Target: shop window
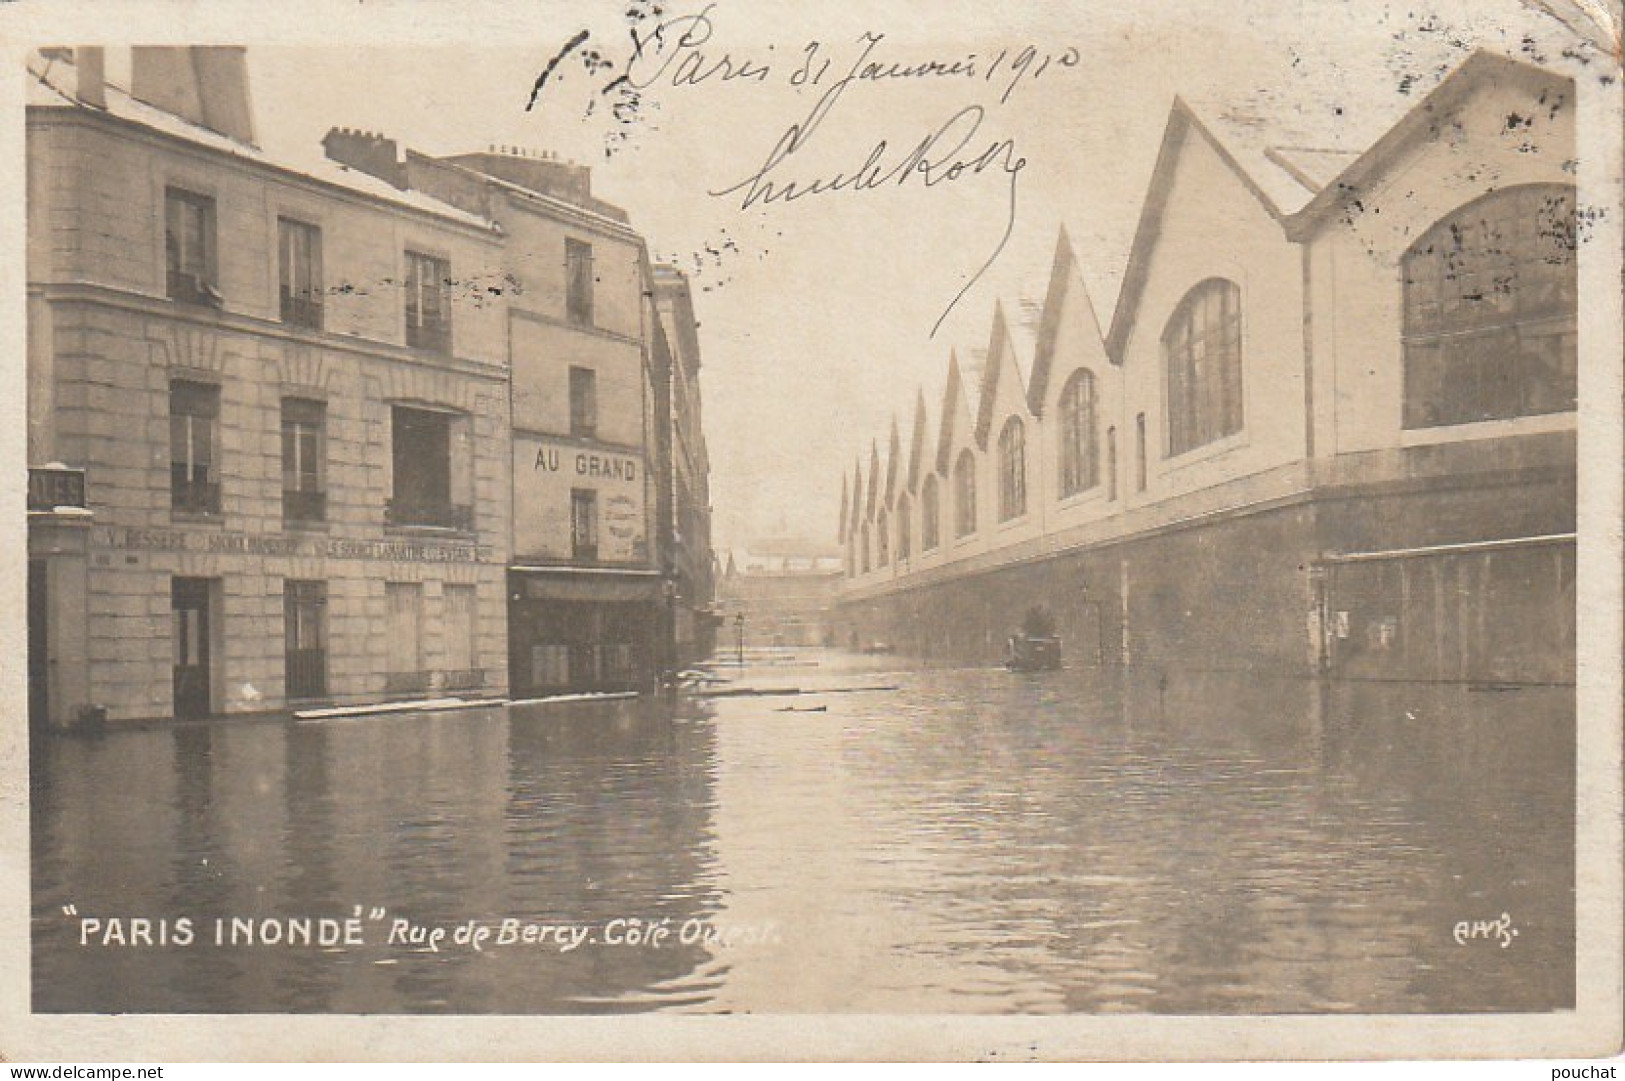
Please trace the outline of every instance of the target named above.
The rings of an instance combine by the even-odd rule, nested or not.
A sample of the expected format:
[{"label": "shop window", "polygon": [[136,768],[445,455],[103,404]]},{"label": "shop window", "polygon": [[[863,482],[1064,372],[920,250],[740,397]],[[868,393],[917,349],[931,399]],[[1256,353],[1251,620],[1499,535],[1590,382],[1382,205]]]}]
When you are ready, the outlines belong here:
[{"label": "shop window", "polygon": [[596,560],[598,556],[599,530],[597,492],[589,489],[573,489],[571,493],[571,531],[573,557],[579,560]]},{"label": "shop window", "polygon": [[406,254],[406,285],[405,300],[406,340],[409,347],[447,354],[451,353],[450,268],[446,260],[408,250]]},{"label": "shop window", "polygon": [[1167,456],[1176,456],[1243,430],[1240,290],[1233,282],[1216,278],[1203,281],[1188,292],[1167,324],[1162,340],[1165,365],[1167,417]]},{"label": "shop window", "polygon": [[571,324],[591,326],[594,318],[594,281],[593,250],[590,244],[572,239],[566,239],[567,315]]},{"label": "shop window", "polygon": [[1566,185],[1533,185],[1503,189],[1461,208],[1431,227],[1403,257],[1404,428],[1415,429],[1574,410],[1577,402],[1577,274],[1574,190]]},{"label": "shop window", "polygon": [[165,194],[165,240],[167,297],[181,302],[218,307],[222,299],[216,284],[217,255],[215,201],[210,197],[170,187]]},{"label": "shop window", "polygon": [[572,366],[569,371],[570,417],[570,435],[585,438],[596,437],[598,414],[597,410],[596,373],[594,369]]},{"label": "shop window", "polygon": [[1012,416],[1007,420],[999,439],[1000,483],[1000,521],[1007,521],[1024,515],[1026,511],[1025,436],[1024,426],[1018,417]]},{"label": "shop window", "polygon": [[1060,400],[1060,493],[1063,499],[1083,492],[1098,485],[1097,442],[1097,403],[1095,377],[1089,370],[1077,370],[1062,389]]},{"label": "shop window", "polygon": [[324,581],[307,581],[285,580],[284,588],[286,696],[290,699],[323,697],[327,694],[326,677],[327,642],[326,627],[327,585]]},{"label": "shop window", "polygon": [[961,454],[956,464],[954,473],[955,489],[955,537],[965,537],[975,533],[977,522],[975,464],[972,452],[967,448]]},{"label": "shop window", "polygon": [[283,512],[284,520],[290,522],[319,522],[325,520],[325,404],[314,400],[287,398],[282,401],[281,433]]},{"label": "shop window", "polygon": [[922,500],[921,545],[922,551],[931,551],[938,547],[940,523],[939,490],[936,475],[927,475],[923,483],[921,499]]},{"label": "shop window", "polygon": [[392,494],[386,509],[386,523],[393,525],[473,531],[473,518],[471,500],[472,454],[471,419],[465,415],[395,405],[392,409]]},{"label": "shop window", "polygon": [[177,380],[170,384],[171,490],[173,511],[193,514],[218,514],[221,510],[217,457],[217,430],[220,407],[220,388],[215,385]]},{"label": "shop window", "polygon": [[321,257],[321,234],[317,226],[285,218],[278,220],[280,316],[283,322],[314,329],[322,328],[323,296]]}]

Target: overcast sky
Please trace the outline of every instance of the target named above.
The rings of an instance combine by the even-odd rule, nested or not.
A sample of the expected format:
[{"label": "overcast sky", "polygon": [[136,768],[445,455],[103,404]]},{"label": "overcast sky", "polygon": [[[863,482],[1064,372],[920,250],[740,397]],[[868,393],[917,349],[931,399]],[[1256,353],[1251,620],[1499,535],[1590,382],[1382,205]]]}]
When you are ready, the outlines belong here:
[{"label": "overcast sky", "polygon": [[[907,445],[916,389],[925,388],[933,425],[950,348],[971,366],[986,346],[994,303],[1002,299],[1024,349],[1045,289],[1058,228],[1069,230],[1104,330],[1173,95],[1229,105],[1303,133],[1317,145],[1363,148],[1476,47],[1553,56],[1571,39],[1557,25],[1509,0],[1407,4],[1298,1],[1246,16],[1233,0],[1135,8],[1115,3],[783,5],[664,1],[627,0],[590,6],[513,5],[499,42],[436,47],[352,43],[341,47],[251,46],[250,61],[260,142],[288,157],[310,156],[329,125],[373,128],[433,154],[512,144],[554,152],[594,167],[594,191],[626,208],[655,253],[693,275],[704,363],[703,390],[719,548],[786,531],[834,543],[842,478],[897,416]],[[777,186],[858,171],[884,139],[876,164],[889,170],[935,132],[942,166],[995,149],[983,171],[801,197],[747,204],[751,181],[795,124],[809,130],[765,179]],[[840,82],[864,54],[883,65],[959,64],[961,74]],[[673,85],[688,54],[708,72],[726,57],[739,77]],[[648,36],[667,23],[664,54],[651,36],[644,59],[634,62],[629,28]],[[559,60],[528,111],[535,80],[582,30],[588,35]],[[609,85],[621,75],[645,84],[635,105]],[[683,30],[709,39],[685,50],[676,46]]]}]

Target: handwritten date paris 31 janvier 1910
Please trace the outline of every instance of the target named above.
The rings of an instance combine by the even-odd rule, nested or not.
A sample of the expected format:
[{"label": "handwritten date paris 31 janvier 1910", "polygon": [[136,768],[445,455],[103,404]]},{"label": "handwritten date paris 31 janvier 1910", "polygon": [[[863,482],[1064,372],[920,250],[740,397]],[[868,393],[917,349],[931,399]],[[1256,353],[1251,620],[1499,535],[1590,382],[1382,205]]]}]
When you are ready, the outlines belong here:
[{"label": "handwritten date paris 31 janvier 1910", "polygon": [[748,88],[779,80],[799,91],[818,92],[809,110],[778,133],[759,165],[739,180],[708,191],[713,198],[737,198],[740,211],[838,192],[859,193],[914,184],[927,189],[994,171],[1007,179],[1004,229],[992,251],[939,316],[933,332],[1002,252],[1015,227],[1019,173],[1028,164],[1012,137],[980,136],[988,105],[961,97],[949,105],[947,118],[926,133],[876,141],[846,168],[809,177],[796,171],[798,153],[805,152],[851,89],[864,85],[929,82],[982,95],[990,87],[1002,107],[1025,85],[1081,63],[1076,47],[1042,48],[1031,44],[983,53],[969,52],[949,58],[901,59],[886,53],[886,34],[865,30],[850,47],[836,47],[814,39],[798,49],[791,63],[738,56],[711,46],[717,31],[713,4],[692,15],[664,19],[643,30],[642,23],[658,18],[663,10],[644,1],[628,9],[630,52],[619,65],[588,44],[590,33],[581,30],[543,67],[531,90],[527,111],[535,107],[546,85],[567,58],[575,54],[592,77],[603,80],[597,94],[612,99],[611,113],[621,124],[636,121],[644,92],[660,85],[679,90],[711,82]]}]

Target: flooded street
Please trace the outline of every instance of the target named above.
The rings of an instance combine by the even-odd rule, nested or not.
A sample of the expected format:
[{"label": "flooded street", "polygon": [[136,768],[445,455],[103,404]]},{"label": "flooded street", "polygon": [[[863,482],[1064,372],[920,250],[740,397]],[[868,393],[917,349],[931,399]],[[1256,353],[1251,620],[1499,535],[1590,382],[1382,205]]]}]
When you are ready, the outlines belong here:
[{"label": "flooded street", "polygon": [[[500,708],[297,723],[268,721],[154,729],[48,742],[36,752],[33,809],[34,1008],[40,1012],[852,1012],[1159,1013],[1534,1011],[1573,1006],[1573,688],[1469,689],[1458,685],[1278,683],[1237,674],[1142,679],[1128,688],[1090,668],[1043,674],[917,668],[897,659],[828,655],[724,676],[796,694]],[[362,943],[266,945],[264,925],[322,918],[359,920]],[[188,919],[191,943],[136,943],[129,921],[138,916],[171,935]],[[389,942],[398,920],[443,939]],[[1459,928],[1508,915],[1506,935]],[[254,928],[254,941],[231,942],[233,918]]]}]

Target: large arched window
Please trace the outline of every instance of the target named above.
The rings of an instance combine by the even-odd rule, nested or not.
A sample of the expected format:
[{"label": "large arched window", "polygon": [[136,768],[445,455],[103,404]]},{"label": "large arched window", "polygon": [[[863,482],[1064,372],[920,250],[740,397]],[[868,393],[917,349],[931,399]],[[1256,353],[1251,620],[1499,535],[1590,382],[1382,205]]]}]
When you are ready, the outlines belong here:
[{"label": "large arched window", "polygon": [[902,562],[910,557],[911,537],[910,503],[906,495],[899,498],[896,517],[897,551],[897,559]]},{"label": "large arched window", "polygon": [[922,499],[922,551],[930,551],[936,549],[939,543],[940,515],[938,485],[936,475],[927,475],[923,483],[921,499]]},{"label": "large arched window", "polygon": [[1075,495],[1098,485],[1097,442],[1097,404],[1094,375],[1089,370],[1080,369],[1072,375],[1062,390],[1059,403],[1060,423],[1060,493],[1063,498]]},{"label": "large arched window", "polygon": [[858,573],[856,559],[857,535],[855,531],[848,533],[847,544],[847,573],[849,577],[854,576]]},{"label": "large arched window", "polygon": [[1242,431],[1243,419],[1240,291],[1233,282],[1216,278],[1201,282],[1187,293],[1166,326],[1163,336],[1167,415],[1167,456],[1177,455]]},{"label": "large arched window", "polygon": [[870,539],[870,532],[869,527],[867,523],[862,526],[861,535],[861,571],[866,574],[871,570]]},{"label": "large arched window", "polygon": [[1420,428],[1573,410],[1577,399],[1577,282],[1574,190],[1565,184],[1518,186],[1492,193],[1452,213],[1429,229],[1403,257],[1405,387],[1403,417],[1404,428]]},{"label": "large arched window", "polygon": [[972,452],[967,448],[961,454],[956,464],[954,474],[955,500],[955,537],[964,537],[975,533],[977,521],[976,498],[975,464]]},{"label": "large arched window", "polygon": [[883,510],[878,519],[878,525],[877,538],[878,542],[877,559],[877,565],[883,567],[887,565],[890,557],[889,546],[888,515]]},{"label": "large arched window", "polygon": [[1001,432],[999,441],[1000,481],[1000,520],[1005,521],[1024,515],[1026,510],[1025,431],[1019,417],[1012,416],[1008,419]]}]

